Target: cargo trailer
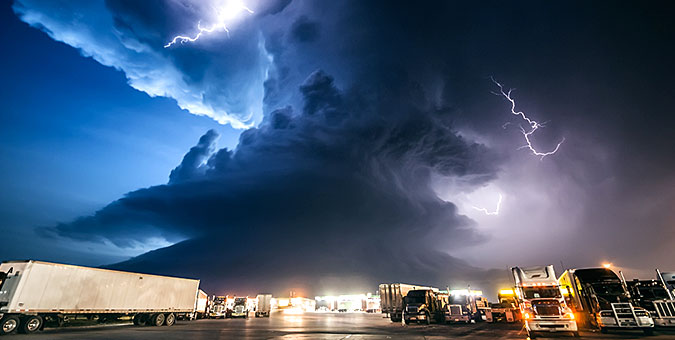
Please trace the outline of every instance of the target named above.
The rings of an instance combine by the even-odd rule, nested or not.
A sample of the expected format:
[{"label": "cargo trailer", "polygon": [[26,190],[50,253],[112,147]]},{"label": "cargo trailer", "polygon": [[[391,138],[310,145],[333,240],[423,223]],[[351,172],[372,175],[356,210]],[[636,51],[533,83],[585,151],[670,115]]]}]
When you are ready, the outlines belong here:
[{"label": "cargo trailer", "polygon": [[32,333],[43,329],[45,322],[50,322],[58,326],[62,325],[69,317],[83,315],[101,320],[117,318],[123,316],[131,316],[135,325],[172,326],[178,317],[185,317],[194,313],[198,294],[199,280],[119,271],[38,261],[29,260],[4,262],[0,264],[0,323],[0,335],[17,332]]},{"label": "cargo trailer", "polygon": [[272,295],[270,294],[260,294],[258,295],[257,296],[257,303],[256,308],[255,317],[268,317],[270,316],[271,308],[271,303]]}]

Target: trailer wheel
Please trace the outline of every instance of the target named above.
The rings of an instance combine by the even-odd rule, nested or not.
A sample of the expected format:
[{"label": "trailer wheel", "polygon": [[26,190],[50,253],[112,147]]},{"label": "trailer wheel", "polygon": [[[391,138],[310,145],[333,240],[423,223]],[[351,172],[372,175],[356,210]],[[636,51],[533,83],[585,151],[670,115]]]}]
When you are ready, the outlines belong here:
[{"label": "trailer wheel", "polygon": [[160,313],[156,313],[158,314],[154,314],[151,321],[153,326],[162,326],[165,322],[166,318],[164,314]]},{"label": "trailer wheel", "polygon": [[146,326],[148,323],[148,315],[146,314],[136,314],[133,318],[133,324],[137,326]]},{"label": "trailer wheel", "polygon": [[21,319],[21,327],[17,330],[21,333],[26,334],[30,334],[34,333],[38,331],[42,328],[43,324],[43,318],[37,315],[32,316],[28,316]]},{"label": "trailer wheel", "polygon": [[176,321],[176,317],[174,313],[170,313],[166,315],[165,324],[167,326],[172,326],[174,325]]},{"label": "trailer wheel", "polygon": [[11,334],[17,331],[18,328],[20,323],[19,319],[15,316],[11,315],[7,315],[1,320],[0,321],[0,335],[4,335]]}]

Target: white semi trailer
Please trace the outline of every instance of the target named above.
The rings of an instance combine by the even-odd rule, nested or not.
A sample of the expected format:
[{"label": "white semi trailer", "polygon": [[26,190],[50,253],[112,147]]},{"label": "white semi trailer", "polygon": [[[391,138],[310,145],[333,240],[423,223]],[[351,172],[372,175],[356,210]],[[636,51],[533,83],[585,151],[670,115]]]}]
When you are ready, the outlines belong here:
[{"label": "white semi trailer", "polygon": [[135,325],[172,326],[178,318],[194,313],[198,294],[199,280],[118,271],[29,260],[4,262],[0,264],[0,335],[13,333],[17,331],[24,333],[33,333],[43,329],[45,321],[50,321],[59,326],[69,317],[83,315],[93,318],[111,319],[123,316],[132,316]]},{"label": "white semi trailer", "polygon": [[258,295],[257,296],[257,302],[255,316],[258,317],[268,317],[270,316],[272,295],[270,294],[260,294]]}]

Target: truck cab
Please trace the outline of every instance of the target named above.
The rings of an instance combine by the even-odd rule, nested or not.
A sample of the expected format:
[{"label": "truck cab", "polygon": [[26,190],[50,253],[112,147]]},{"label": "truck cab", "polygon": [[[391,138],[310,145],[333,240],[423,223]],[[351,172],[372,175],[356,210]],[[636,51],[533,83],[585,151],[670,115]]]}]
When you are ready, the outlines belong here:
[{"label": "truck cab", "polygon": [[225,318],[227,314],[226,301],[227,297],[223,296],[213,296],[210,303],[210,307],[208,317],[211,318]]},{"label": "truck cab", "polygon": [[526,329],[530,338],[534,338],[537,332],[572,332],[575,336],[579,336],[575,317],[571,310],[566,304],[561,291],[552,265],[547,266],[523,268],[515,266],[512,271],[516,285],[515,289],[518,305],[525,323]]},{"label": "truck cab", "polygon": [[424,289],[424,290],[410,290],[404,299],[405,310],[403,314],[404,322],[408,324],[413,321],[420,323],[430,324],[433,321],[440,323],[444,318],[444,313],[440,301],[433,290]]},{"label": "truck cab", "polygon": [[647,310],[654,321],[655,326],[668,327],[675,328],[675,302],[670,295],[661,280],[644,280],[635,279],[635,280],[626,282],[629,291],[634,305],[641,307]]},{"label": "truck cab", "polygon": [[490,323],[497,322],[504,322],[511,323],[521,321],[521,314],[517,307],[517,303],[514,290],[512,289],[500,289],[498,295],[498,303],[492,303],[486,308],[484,310],[486,321]]},{"label": "truck cab", "polygon": [[563,290],[567,302],[573,309],[577,316],[577,321],[582,325],[589,328],[599,328],[604,334],[612,329],[640,329],[646,334],[652,334],[654,323],[646,309],[632,305],[629,293],[624,283],[610,268],[589,268],[587,269],[571,269],[564,272],[558,280]]},{"label": "truck cab", "polygon": [[466,323],[482,321],[481,309],[487,308],[487,300],[482,296],[482,291],[468,290],[450,290],[448,296],[445,318],[446,322],[466,322]]},{"label": "truck cab", "polygon": [[247,298],[245,297],[237,297],[236,299],[235,297],[234,305],[231,316],[234,318],[237,317],[248,318]]}]

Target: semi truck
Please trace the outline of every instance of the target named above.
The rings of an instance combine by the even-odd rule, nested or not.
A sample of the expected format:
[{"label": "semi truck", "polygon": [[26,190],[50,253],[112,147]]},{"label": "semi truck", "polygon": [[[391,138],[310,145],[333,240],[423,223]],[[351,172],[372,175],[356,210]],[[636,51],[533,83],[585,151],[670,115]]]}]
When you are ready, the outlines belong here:
[{"label": "semi truck", "polygon": [[270,316],[271,306],[271,301],[272,295],[270,294],[260,294],[258,295],[257,296],[257,304],[256,308],[255,317],[268,317]]},{"label": "semi truck", "polygon": [[448,299],[446,307],[445,320],[447,322],[463,322],[467,323],[474,322],[478,322],[482,321],[482,313],[481,311],[488,307],[487,299],[484,298],[481,291],[471,290],[465,289],[467,290],[449,290]]},{"label": "semi truck", "polygon": [[527,334],[532,340],[540,332],[570,332],[576,337],[580,336],[572,309],[567,306],[556,277],[553,265],[535,267],[515,267],[511,268],[515,283],[515,291],[519,309],[523,318]]},{"label": "semi truck", "polygon": [[393,322],[401,322],[403,314],[404,306],[403,298],[407,295],[409,291],[417,289],[431,289],[438,292],[438,289],[419,285],[400,283],[390,283],[388,284],[379,284],[379,290],[381,309],[382,313],[387,314]]},{"label": "semi truck", "polygon": [[653,333],[654,323],[648,312],[643,308],[635,306],[631,303],[631,299],[624,282],[609,268],[589,268],[585,269],[568,269],[557,279],[563,291],[565,300],[575,313],[577,322],[580,327],[595,328],[605,333],[613,329],[638,329],[649,335]]},{"label": "semi truck", "polygon": [[226,304],[227,300],[226,296],[214,296],[210,300],[209,305],[209,309],[208,318],[216,319],[218,318],[223,319],[227,317],[229,312]]},{"label": "semi truck", "polygon": [[42,330],[46,322],[59,326],[72,317],[84,315],[92,319],[104,320],[117,318],[123,316],[131,316],[135,325],[172,326],[178,317],[194,314],[200,280],[118,271],[30,260],[1,262],[0,267],[0,334],[7,334],[16,332],[33,333]]},{"label": "semi truck", "polygon": [[443,304],[443,299],[438,296],[437,292],[432,289],[419,289],[417,290],[410,290],[403,300],[405,306],[403,316],[405,324],[408,324],[414,321],[421,323],[429,324],[433,321],[437,323],[445,322],[445,307]]},{"label": "semi truck", "polygon": [[234,318],[248,318],[248,309],[247,302],[248,298],[246,297],[236,297],[234,301],[234,305],[231,313],[231,317]]},{"label": "semi truck", "polygon": [[675,328],[675,301],[661,280],[643,280],[635,279],[632,281],[628,281],[627,286],[632,299],[633,304],[646,309],[654,321],[655,326]]},{"label": "semi truck", "polygon": [[498,303],[492,303],[486,308],[484,310],[486,321],[490,323],[497,322],[503,322],[510,323],[519,322],[521,320],[521,314],[518,308],[514,290],[512,289],[501,289],[498,293]]}]

